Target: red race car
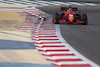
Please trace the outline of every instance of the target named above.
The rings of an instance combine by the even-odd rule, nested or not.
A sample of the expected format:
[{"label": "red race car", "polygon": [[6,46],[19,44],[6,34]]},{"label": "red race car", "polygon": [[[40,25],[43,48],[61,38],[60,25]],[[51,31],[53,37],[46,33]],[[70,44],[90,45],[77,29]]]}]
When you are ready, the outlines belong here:
[{"label": "red race car", "polygon": [[52,16],[53,14],[52,21],[52,22],[56,24],[63,23],[73,24],[76,23],[86,25],[88,24],[87,19],[87,14],[81,13],[80,10],[79,12],[77,8],[69,7],[61,7],[60,11],[57,13],[53,13]]}]

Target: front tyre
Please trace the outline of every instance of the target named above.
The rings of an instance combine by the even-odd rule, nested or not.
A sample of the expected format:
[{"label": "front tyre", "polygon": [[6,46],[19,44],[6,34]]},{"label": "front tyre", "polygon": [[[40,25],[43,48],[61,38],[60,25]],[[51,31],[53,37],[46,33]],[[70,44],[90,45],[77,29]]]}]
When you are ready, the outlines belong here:
[{"label": "front tyre", "polygon": [[52,21],[54,24],[58,24],[61,23],[57,21],[60,19],[60,14],[58,13],[53,13],[52,16]]},{"label": "front tyre", "polygon": [[82,14],[82,18],[81,18],[84,23],[81,24],[83,25],[87,25],[88,24],[87,19],[87,14]]}]

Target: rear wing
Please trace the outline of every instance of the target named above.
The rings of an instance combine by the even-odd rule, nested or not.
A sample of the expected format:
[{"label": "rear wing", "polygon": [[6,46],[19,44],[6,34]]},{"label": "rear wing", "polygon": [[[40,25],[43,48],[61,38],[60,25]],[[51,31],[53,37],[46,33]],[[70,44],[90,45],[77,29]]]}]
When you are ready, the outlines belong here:
[{"label": "rear wing", "polygon": [[78,9],[76,8],[72,8],[73,11],[78,11]]}]

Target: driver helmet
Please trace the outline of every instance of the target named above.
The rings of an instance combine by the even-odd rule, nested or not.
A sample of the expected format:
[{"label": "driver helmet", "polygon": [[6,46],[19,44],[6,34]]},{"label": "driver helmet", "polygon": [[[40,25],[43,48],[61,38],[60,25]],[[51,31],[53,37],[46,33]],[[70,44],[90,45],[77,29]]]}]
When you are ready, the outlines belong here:
[{"label": "driver helmet", "polygon": [[72,8],[70,8],[68,9],[71,14],[72,12]]}]

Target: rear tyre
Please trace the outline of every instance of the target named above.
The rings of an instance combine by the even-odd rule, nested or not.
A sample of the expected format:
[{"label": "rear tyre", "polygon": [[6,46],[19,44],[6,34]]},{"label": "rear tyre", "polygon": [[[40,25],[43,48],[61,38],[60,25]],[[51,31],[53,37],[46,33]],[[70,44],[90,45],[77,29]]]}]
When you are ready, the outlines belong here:
[{"label": "rear tyre", "polygon": [[57,21],[60,19],[60,14],[58,13],[53,13],[52,16],[52,21],[54,24],[58,24],[61,23]]},{"label": "rear tyre", "polygon": [[74,19],[73,22],[76,22],[76,15],[74,15]]},{"label": "rear tyre", "polygon": [[68,16],[66,16],[66,22],[68,22]]},{"label": "rear tyre", "polygon": [[55,23],[55,15],[56,14],[52,13],[52,23]]},{"label": "rear tyre", "polygon": [[87,14],[82,14],[82,18],[81,19],[84,23],[81,24],[83,25],[87,25],[88,24],[87,21]]}]

